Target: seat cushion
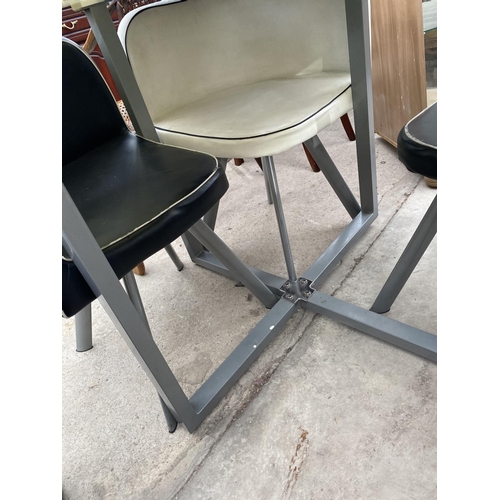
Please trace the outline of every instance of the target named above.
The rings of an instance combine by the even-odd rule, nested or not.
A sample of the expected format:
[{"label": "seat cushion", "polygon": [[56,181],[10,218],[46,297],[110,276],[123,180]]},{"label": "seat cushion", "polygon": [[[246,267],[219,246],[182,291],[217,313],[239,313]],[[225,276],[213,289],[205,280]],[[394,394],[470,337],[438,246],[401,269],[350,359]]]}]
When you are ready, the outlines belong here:
[{"label": "seat cushion", "polygon": [[432,179],[437,179],[437,103],[434,103],[412,119],[403,127],[398,136],[397,143],[398,156],[405,166],[411,171]]},{"label": "seat cushion", "polygon": [[[69,163],[63,168],[63,182],[76,205],[118,277],[122,277],[140,263],[176,239],[204,215],[221,198],[228,188],[228,182],[213,156],[198,152],[167,146],[144,139],[126,131],[105,144]],[[63,314],[69,318],[96,298],[76,267],[63,250]]]},{"label": "seat cushion", "polygon": [[268,80],[228,89],[212,94],[155,118],[155,125],[162,142],[204,151],[219,157],[258,157],[278,154],[309,139],[335,121],[352,108],[351,82],[349,73],[331,71],[285,78]]}]

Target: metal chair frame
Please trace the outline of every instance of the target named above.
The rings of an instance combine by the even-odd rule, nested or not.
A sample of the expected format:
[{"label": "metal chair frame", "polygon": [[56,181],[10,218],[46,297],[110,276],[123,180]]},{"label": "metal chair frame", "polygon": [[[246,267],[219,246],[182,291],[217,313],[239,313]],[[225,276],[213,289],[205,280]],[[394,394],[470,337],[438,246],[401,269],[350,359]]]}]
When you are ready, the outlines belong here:
[{"label": "metal chair frame", "polygon": [[[228,257],[227,249],[211,230],[216,222],[217,206],[182,237],[193,263],[239,281],[242,273],[265,284],[275,300],[267,301],[268,312],[191,398],[187,398],[149,332],[149,327],[119,282],[80,214],[63,186],[63,244],[149,377],[176,422],[183,422],[189,432],[193,432],[286,324],[295,312],[302,308],[317,313],[425,358],[435,361],[437,357],[437,338],[432,334],[322,293],[316,289],[377,218],[376,179],[369,34],[369,6],[367,0],[346,0],[346,10],[353,99],[360,195],[359,202],[355,199],[317,137],[310,138],[306,146],[352,217],[352,221],[301,277],[296,274],[272,157],[262,158],[269,191],[276,212],[288,275],[281,277],[245,265],[238,260],[223,263],[213,254]],[[104,3],[99,0],[85,0],[85,12],[138,133],[154,140],[158,138]]]}]

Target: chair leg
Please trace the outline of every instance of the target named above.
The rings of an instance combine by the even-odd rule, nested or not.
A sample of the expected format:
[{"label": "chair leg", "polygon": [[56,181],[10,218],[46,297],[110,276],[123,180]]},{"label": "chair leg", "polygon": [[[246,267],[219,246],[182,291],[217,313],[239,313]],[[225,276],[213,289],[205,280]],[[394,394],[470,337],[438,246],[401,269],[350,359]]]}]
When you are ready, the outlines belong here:
[{"label": "chair leg", "polygon": [[255,158],[255,160],[264,174],[264,177],[266,190],[268,201],[269,204],[273,204],[273,199],[271,194],[270,183],[267,172],[263,167],[262,162],[262,158]]},{"label": "chair leg", "polygon": [[[355,134],[350,121],[348,114],[346,113],[340,118],[345,131],[350,141],[355,141]],[[315,172],[320,172],[320,168],[308,150],[304,142],[303,147],[312,170]]]},{"label": "chair leg", "polygon": [[[129,296],[131,301],[143,320],[150,334],[152,335],[140,294],[137,285],[133,272],[131,272],[124,276],[123,280],[127,293]],[[170,433],[172,433],[176,430],[178,422],[161,397],[159,397],[164,415],[166,419],[167,425]]]},{"label": "chair leg", "polygon": [[[171,245],[166,245],[165,249],[167,253],[178,270],[179,271],[183,270],[184,265]],[[140,262],[133,270],[133,273],[137,275],[143,276],[145,273],[145,266],[144,262]]]},{"label": "chair leg", "polygon": [[[83,309],[83,310],[76,314],[75,319],[76,349],[77,352],[84,352],[93,348],[92,338],[91,303]],[[184,265],[171,245],[167,245],[165,249],[179,271],[183,269]],[[142,262],[132,270],[133,274],[140,275],[145,275],[145,264]]]},{"label": "chair leg", "polygon": [[303,148],[312,170],[315,172],[319,172],[321,171],[319,167],[310,153],[307,148],[304,142],[303,144]]},{"label": "chair leg", "polygon": [[[186,420],[190,426],[197,416],[188,399],[150,333],[148,327],[121,284],[63,184],[62,189],[62,225],[63,247],[73,259],[89,285],[99,296],[99,301],[139,363],[155,386],[177,422]],[[169,421],[169,427],[172,432],[176,422]]]},{"label": "chair leg", "polygon": [[273,158],[272,156],[262,157],[264,167],[264,171],[268,178],[270,190],[275,208],[276,215],[287,269],[289,279],[292,281],[296,281],[297,277],[287,230],[278,185]]},{"label": "chair leg", "polygon": [[[268,201],[269,204],[273,204],[272,198],[269,186],[269,182],[267,178],[267,176],[263,168],[262,163],[262,159],[260,158],[255,158],[255,162],[256,161],[260,168],[264,173],[264,177],[266,190]],[[238,166],[245,162],[244,161],[244,160],[240,158],[235,158],[234,161],[236,166]]]},{"label": "chair leg", "polygon": [[171,245],[166,245],[165,249],[168,254],[176,267],[177,267],[178,271],[182,270],[184,265],[183,264],[181,260],[178,256],[175,251]]},{"label": "chair leg", "polygon": [[304,142],[307,149],[318,165],[331,186],[351,217],[354,218],[361,211],[361,207],[342,176],[317,135]]},{"label": "chair leg", "polygon": [[[218,201],[206,214],[203,219],[206,224],[213,230],[215,229],[215,225],[218,213],[219,206],[220,202]],[[224,173],[226,171],[228,159],[226,158],[218,158],[218,163]]]},{"label": "chair leg", "polygon": [[437,231],[437,194],[416,230],[411,239],[397,263],[383,287],[370,310],[380,314],[388,312],[411,274],[433,239]]},{"label": "chair leg", "polygon": [[86,307],[76,314],[75,319],[76,348],[76,352],[84,352],[91,349],[93,347],[92,342],[92,325],[91,304],[86,306]]},{"label": "chair leg", "polygon": [[184,265],[183,263],[171,245],[166,245],[165,249],[167,253],[176,267],[179,272],[183,269]]},{"label": "chair leg", "polygon": [[145,274],[145,267],[144,262],[142,262],[136,266],[133,270],[133,273],[141,276]]},{"label": "chair leg", "polygon": [[268,202],[271,206],[273,203],[273,198],[272,194],[271,181],[269,177],[269,173],[267,169],[263,169],[265,184]]},{"label": "chair leg", "polygon": [[264,283],[250,270],[212,230],[202,219],[191,227],[187,232],[191,234],[219,260],[233,275],[240,282],[259,300],[270,310],[275,304],[279,300]]},{"label": "chair leg", "polygon": [[355,134],[350,121],[348,114],[347,113],[342,116],[341,117],[341,121],[345,131],[350,141],[354,141],[355,139]]},{"label": "chair leg", "polygon": [[130,299],[134,306],[141,316],[145,323],[150,333],[151,332],[145,311],[140,294],[135,278],[133,273],[127,273],[123,278],[123,282],[128,295]]}]

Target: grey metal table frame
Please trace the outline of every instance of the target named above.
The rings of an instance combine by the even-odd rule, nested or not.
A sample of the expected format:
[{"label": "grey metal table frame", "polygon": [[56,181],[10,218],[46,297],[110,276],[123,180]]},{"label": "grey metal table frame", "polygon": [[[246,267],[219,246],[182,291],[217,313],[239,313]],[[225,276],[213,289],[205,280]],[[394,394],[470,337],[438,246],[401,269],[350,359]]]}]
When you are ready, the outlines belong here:
[{"label": "grey metal table frame", "polygon": [[[189,432],[193,432],[286,324],[298,309],[303,308],[326,317],[433,361],[437,360],[437,336],[327,295],[316,290],[345,254],[366,231],[377,216],[377,201],[369,30],[369,5],[367,0],[346,0],[346,7],[354,118],[356,125],[356,146],[360,192],[359,204],[353,197],[316,136],[306,142],[307,147],[350,214],[353,220],[301,277],[296,275],[272,158],[263,158],[263,165],[269,192],[275,208],[289,277],[280,277],[255,268],[247,268],[274,293],[276,302],[242,341],[191,398],[187,398],[152,337],[149,328],[121,285],[63,185],[63,244],[86,279],[177,422],[183,422]],[[157,135],[105,5],[101,0],[86,0],[85,12],[137,132],[146,137],[158,141]],[[182,237],[192,261],[203,267],[238,280],[238,274],[224,265],[207,249],[215,243],[207,239],[201,223]],[[217,213],[216,208],[205,217],[206,224],[213,228]],[[218,254],[225,252],[224,248],[218,247]]]}]

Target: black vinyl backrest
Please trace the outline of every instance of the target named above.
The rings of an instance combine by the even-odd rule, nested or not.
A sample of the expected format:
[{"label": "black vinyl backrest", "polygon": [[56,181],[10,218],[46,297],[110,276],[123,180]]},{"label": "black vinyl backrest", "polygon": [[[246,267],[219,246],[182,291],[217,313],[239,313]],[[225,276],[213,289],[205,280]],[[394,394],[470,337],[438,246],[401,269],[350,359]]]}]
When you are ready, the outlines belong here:
[{"label": "black vinyl backrest", "polygon": [[84,51],[77,45],[63,38],[62,57],[62,162],[63,166],[111,139],[125,130],[126,126],[112,94],[104,79],[94,64]]}]

